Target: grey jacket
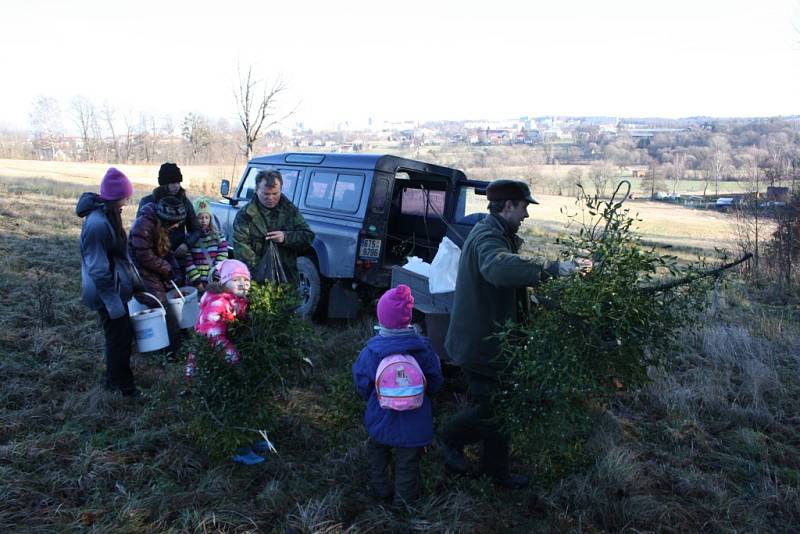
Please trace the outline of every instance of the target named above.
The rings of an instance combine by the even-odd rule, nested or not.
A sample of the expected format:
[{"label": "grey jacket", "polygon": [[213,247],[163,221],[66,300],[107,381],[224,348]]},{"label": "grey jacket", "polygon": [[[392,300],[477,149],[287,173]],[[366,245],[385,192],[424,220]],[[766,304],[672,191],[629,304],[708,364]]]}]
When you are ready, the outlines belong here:
[{"label": "grey jacket", "polygon": [[113,320],[127,315],[127,302],[133,295],[133,276],[125,247],[119,246],[112,226],[106,216],[105,205],[95,193],[84,193],[80,198],[76,207],[76,214],[84,219],[80,239],[81,261],[81,301],[92,310],[105,309]]},{"label": "grey jacket", "polygon": [[474,226],[464,243],[460,258],[450,322],[445,342],[446,349],[453,361],[467,371],[488,377],[495,377],[501,368],[497,358],[500,353],[500,341],[494,337],[500,330],[500,326],[507,321],[519,321],[521,311],[527,311],[527,286],[535,286],[550,276],[556,276],[565,270],[564,262],[551,262],[517,254],[524,241],[511,232],[504,220],[497,215],[490,214]]}]

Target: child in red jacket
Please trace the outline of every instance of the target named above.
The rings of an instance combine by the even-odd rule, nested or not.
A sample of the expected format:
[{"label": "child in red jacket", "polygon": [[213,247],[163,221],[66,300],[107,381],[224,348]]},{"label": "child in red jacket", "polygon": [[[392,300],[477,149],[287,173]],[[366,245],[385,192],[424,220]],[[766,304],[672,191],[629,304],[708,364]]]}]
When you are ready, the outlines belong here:
[{"label": "child in red jacket", "polygon": [[[247,301],[246,296],[250,286],[250,274],[246,265],[237,260],[224,260],[219,266],[219,284],[214,283],[210,285],[200,301],[200,314],[195,326],[196,331],[207,338],[211,344],[222,349],[227,363],[234,365],[241,361],[241,357],[235,346],[227,336],[228,325],[236,319],[244,319],[247,309]],[[193,353],[188,355],[185,374],[188,378],[196,373],[196,361]]]}]

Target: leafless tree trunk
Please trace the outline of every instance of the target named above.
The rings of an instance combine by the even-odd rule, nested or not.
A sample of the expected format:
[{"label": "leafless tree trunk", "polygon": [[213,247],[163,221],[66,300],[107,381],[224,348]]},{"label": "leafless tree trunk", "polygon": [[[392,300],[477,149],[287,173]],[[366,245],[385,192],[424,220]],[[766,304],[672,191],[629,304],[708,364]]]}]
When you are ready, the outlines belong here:
[{"label": "leafless tree trunk", "polygon": [[111,147],[113,151],[113,161],[118,162],[120,158],[119,143],[115,132],[114,123],[114,119],[115,111],[108,101],[104,101],[101,111],[102,118],[109,130],[111,138]]},{"label": "leafless tree trunk", "polygon": [[278,98],[286,89],[285,83],[278,77],[270,86],[267,82],[255,79],[252,65],[249,65],[245,74],[238,67],[238,85],[234,91],[238,117],[244,134],[243,153],[247,162],[252,156],[254,144],[266,130],[289,117],[296,111],[297,106],[287,113],[281,116],[277,116]]},{"label": "leafless tree trunk", "polygon": [[723,174],[729,169],[731,164],[730,155],[730,145],[726,137],[719,135],[715,135],[711,137],[709,144],[709,155],[706,163],[706,167],[714,181],[715,189],[715,195],[719,196],[719,182],[722,178]]},{"label": "leafless tree trunk", "polygon": [[126,131],[125,136],[125,151],[123,161],[127,163],[131,162],[131,151],[132,145],[134,141],[134,130],[133,119],[130,111],[124,117]]},{"label": "leafless tree trunk", "polygon": [[35,99],[29,118],[32,128],[34,136],[34,145],[39,150],[40,158],[46,155],[51,160],[55,158],[59,142],[62,140],[63,132],[61,118],[61,111],[57,101],[54,98],[41,95]]},{"label": "leafless tree trunk", "polygon": [[754,146],[742,156],[742,169],[748,182],[748,188],[752,194],[752,200],[748,200],[740,209],[740,219],[744,218],[747,219],[745,226],[748,232],[752,236],[747,238],[752,240],[752,252],[754,256],[753,277],[757,282],[759,278],[760,247],[761,249],[760,237],[761,223],[759,215],[759,199],[761,180],[760,165],[763,158],[763,151]]},{"label": "leafless tree trunk", "polygon": [[71,104],[72,119],[80,133],[83,145],[81,152],[83,161],[94,160],[93,140],[91,136],[92,123],[95,122],[95,109],[93,103],[86,97],[78,95],[73,98]]},{"label": "leafless tree trunk", "polygon": [[682,151],[678,151],[674,153],[672,160],[672,195],[674,199],[677,195],[677,188],[680,182],[685,176],[688,158],[686,153]]}]

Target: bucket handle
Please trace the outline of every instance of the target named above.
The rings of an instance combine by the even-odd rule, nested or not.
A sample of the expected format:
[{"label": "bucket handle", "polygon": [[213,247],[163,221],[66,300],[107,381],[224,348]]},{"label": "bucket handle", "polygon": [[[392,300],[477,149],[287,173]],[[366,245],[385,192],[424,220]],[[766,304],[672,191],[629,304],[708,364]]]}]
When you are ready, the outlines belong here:
[{"label": "bucket handle", "polygon": [[186,300],[181,291],[172,279],[170,282],[173,286],[177,292],[178,295],[181,299],[184,304],[185,304]]},{"label": "bucket handle", "polygon": [[161,302],[157,297],[150,293],[146,292],[140,292],[137,294],[142,294],[150,297],[157,302],[162,309],[166,312],[165,308]]}]

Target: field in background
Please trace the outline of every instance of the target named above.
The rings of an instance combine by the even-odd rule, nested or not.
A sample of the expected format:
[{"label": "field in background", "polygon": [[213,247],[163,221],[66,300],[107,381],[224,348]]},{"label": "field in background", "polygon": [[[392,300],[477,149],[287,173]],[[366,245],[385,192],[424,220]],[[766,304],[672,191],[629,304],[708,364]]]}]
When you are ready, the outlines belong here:
[{"label": "field in background", "polygon": [[[537,467],[515,460],[514,468],[533,475],[533,487],[521,492],[500,491],[484,478],[452,478],[445,473],[437,446],[430,446],[422,462],[424,496],[412,510],[394,510],[373,501],[366,490],[366,455],[361,403],[352,391],[350,366],[362,344],[372,333],[373,317],[369,310],[357,321],[314,326],[319,338],[310,357],[316,366],[306,382],[283,392],[274,385],[279,424],[269,431],[280,452],[260,466],[247,467],[211,461],[187,436],[181,399],[182,362],[136,354],[133,370],[146,398],[135,404],[102,389],[102,335],[95,315],[79,303],[79,220],[74,213],[75,202],[86,183],[0,177],[0,249],[7,261],[0,263],[0,293],[4,306],[0,321],[0,532],[372,533],[595,532],[791,532],[800,524],[800,327],[797,310],[760,305],[737,280],[719,286],[698,325],[681,333],[669,369],[652,371],[652,382],[640,392],[621,392],[603,414],[588,445],[593,459],[584,467],[552,483],[537,478]],[[437,426],[463,404],[465,389],[460,373],[447,366],[445,389],[433,400]],[[470,447],[467,454],[475,461],[478,450]],[[556,208],[541,207],[540,216]]]},{"label": "field in background", "polygon": [[[712,252],[716,246],[731,249],[734,245],[733,220],[731,216],[711,211],[696,210],[670,204],[638,200],[631,200],[628,204],[632,212],[638,213],[642,221],[639,226],[639,230],[646,241],[655,245],[675,247],[678,251],[691,252]],[[26,181],[42,178],[58,183],[79,184],[90,190],[98,184],[108,165],[96,163],[52,162],[24,160],[0,160],[0,176],[10,179]],[[569,213],[576,213],[574,198],[536,193],[541,205],[530,207],[531,218],[526,221],[524,231],[534,239],[530,245],[543,245],[554,236],[565,233],[568,220],[562,209]],[[232,186],[236,185],[240,171],[211,166],[181,166],[185,186],[191,197],[201,193],[218,199],[219,179],[233,176]],[[157,185],[158,165],[117,165],[135,182],[138,197],[144,194]],[[473,196],[470,200],[468,212],[485,212],[485,197]],[[565,166],[555,166],[554,172],[565,172]]]},{"label": "field in background", "polygon": [[[65,182],[97,187],[108,166],[115,166],[127,175],[134,184],[140,184],[145,189],[157,186],[157,178],[160,164],[148,165],[139,165],[69,162],[0,159],[0,176],[18,178],[43,178],[59,182]],[[218,194],[220,180],[225,177],[230,179],[231,169],[218,166],[204,166],[180,165],[184,180],[183,184],[186,189],[197,193]],[[235,174],[238,181],[240,169]]]}]

